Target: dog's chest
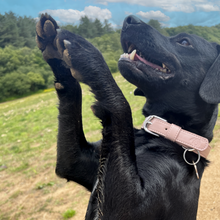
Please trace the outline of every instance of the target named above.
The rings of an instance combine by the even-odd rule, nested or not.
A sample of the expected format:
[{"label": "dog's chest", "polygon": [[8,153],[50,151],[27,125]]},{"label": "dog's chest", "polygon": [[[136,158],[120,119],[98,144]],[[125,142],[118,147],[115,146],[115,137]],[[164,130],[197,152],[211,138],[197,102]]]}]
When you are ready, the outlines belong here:
[{"label": "dog's chest", "polygon": [[107,166],[108,159],[106,158],[100,158],[99,164],[99,168],[96,182],[94,185],[91,195],[89,203],[87,210],[86,217],[85,219],[88,220],[101,220],[103,215],[103,204],[105,200],[104,195],[104,184]]}]

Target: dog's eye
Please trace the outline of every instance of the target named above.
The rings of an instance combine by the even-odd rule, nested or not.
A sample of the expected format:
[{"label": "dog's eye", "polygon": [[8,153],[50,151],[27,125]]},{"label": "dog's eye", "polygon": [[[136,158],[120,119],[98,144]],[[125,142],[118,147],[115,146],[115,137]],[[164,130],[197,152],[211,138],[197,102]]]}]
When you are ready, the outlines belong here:
[{"label": "dog's eye", "polygon": [[190,46],[190,44],[188,40],[184,39],[179,42],[179,43],[184,46]]}]

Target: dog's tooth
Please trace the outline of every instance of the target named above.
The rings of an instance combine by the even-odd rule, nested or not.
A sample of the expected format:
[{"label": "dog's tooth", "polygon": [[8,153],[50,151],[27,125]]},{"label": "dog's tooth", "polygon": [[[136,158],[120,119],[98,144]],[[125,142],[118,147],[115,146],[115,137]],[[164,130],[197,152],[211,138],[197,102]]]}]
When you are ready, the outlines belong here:
[{"label": "dog's tooth", "polygon": [[163,64],[162,62],[162,66],[165,70],[166,66],[164,63]]},{"label": "dog's tooth", "polygon": [[130,60],[134,60],[134,58],[136,54],[136,50],[132,50],[134,51],[130,54]]}]

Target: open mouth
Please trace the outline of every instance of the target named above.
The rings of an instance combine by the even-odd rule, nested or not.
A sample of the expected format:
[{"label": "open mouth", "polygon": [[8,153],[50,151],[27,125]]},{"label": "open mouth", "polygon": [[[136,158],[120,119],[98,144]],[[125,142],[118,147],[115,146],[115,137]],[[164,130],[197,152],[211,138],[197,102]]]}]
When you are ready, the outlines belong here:
[{"label": "open mouth", "polygon": [[122,54],[120,58],[126,58],[131,60],[132,61],[140,61],[148,66],[149,66],[155,70],[162,73],[170,74],[171,72],[171,70],[163,63],[150,57],[150,55],[146,55],[144,54],[139,50],[137,48],[134,44],[130,43],[127,43],[128,53],[126,53]]}]

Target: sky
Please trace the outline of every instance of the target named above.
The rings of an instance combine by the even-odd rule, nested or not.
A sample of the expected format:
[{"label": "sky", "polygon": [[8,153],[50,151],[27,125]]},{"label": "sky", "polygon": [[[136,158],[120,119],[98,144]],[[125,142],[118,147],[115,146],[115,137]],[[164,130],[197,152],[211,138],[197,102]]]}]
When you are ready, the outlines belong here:
[{"label": "sky", "polygon": [[78,24],[81,17],[86,15],[91,19],[97,18],[103,22],[107,18],[114,28],[119,28],[122,26],[124,18],[130,14],[134,15],[147,22],[151,19],[156,19],[165,27],[171,27],[182,26],[190,24],[204,26],[212,26],[220,23],[220,0],[0,0],[0,14],[11,11],[20,16],[32,17],[37,19],[41,13],[49,13],[58,23],[65,24],[69,23],[72,24]]}]

